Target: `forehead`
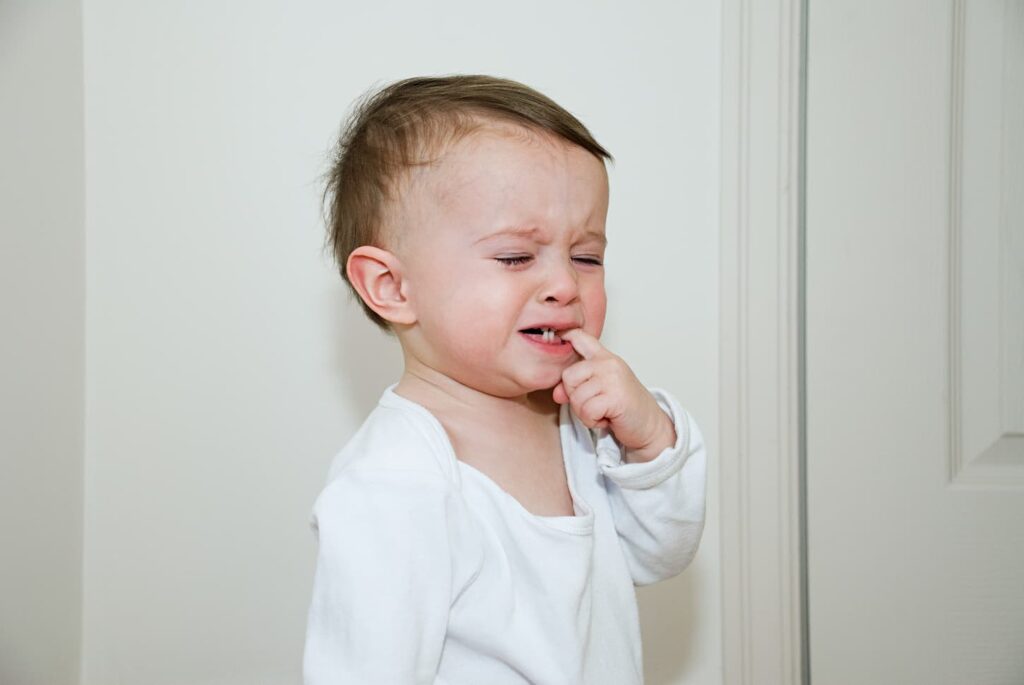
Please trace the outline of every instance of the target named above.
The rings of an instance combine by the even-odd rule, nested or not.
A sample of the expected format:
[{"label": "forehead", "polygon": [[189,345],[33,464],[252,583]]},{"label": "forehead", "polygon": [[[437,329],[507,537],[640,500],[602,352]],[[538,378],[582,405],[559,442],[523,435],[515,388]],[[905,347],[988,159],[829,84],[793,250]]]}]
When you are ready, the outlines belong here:
[{"label": "forehead", "polygon": [[595,230],[603,233],[608,203],[608,178],[603,161],[584,149],[550,134],[508,124],[488,124],[449,146],[437,163],[419,172],[414,194],[421,225],[439,223],[435,228],[456,230],[466,237],[479,237],[482,233],[505,227],[531,225],[548,231]]},{"label": "forehead", "polygon": [[554,180],[570,181],[583,190],[599,191],[607,188],[607,176],[603,162],[583,148],[550,134],[513,125],[489,124],[453,143],[441,158],[432,175],[436,190],[441,194],[453,195],[466,186],[482,186],[497,183],[522,185],[533,178],[542,183]]}]

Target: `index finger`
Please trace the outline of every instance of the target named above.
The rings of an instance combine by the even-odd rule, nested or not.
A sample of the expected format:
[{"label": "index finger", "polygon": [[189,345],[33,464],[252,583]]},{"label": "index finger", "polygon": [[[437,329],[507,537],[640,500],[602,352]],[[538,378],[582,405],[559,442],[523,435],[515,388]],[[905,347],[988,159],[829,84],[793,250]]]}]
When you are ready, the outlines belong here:
[{"label": "index finger", "polygon": [[558,336],[563,340],[567,340],[581,357],[588,360],[603,352],[605,349],[598,339],[581,328],[574,328]]}]

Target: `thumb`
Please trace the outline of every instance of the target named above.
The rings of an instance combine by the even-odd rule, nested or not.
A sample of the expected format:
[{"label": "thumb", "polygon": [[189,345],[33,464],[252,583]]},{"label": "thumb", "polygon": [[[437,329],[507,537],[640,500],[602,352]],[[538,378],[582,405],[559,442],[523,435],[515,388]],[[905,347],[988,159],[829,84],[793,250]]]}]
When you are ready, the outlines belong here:
[{"label": "thumb", "polygon": [[566,393],[562,382],[558,382],[560,383],[554,388],[553,393],[553,398],[555,402],[559,404],[563,404],[567,403],[569,399]]}]

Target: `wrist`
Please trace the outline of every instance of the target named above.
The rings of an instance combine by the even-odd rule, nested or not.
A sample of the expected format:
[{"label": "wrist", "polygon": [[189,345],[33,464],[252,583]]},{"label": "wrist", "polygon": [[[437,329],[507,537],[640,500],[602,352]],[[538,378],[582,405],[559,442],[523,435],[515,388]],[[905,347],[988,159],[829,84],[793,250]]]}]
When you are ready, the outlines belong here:
[{"label": "wrist", "polygon": [[641,463],[653,460],[666,449],[675,444],[677,437],[671,417],[659,407],[659,413],[660,419],[655,430],[655,435],[647,444],[635,449],[627,448],[624,452],[624,462],[629,463]]}]

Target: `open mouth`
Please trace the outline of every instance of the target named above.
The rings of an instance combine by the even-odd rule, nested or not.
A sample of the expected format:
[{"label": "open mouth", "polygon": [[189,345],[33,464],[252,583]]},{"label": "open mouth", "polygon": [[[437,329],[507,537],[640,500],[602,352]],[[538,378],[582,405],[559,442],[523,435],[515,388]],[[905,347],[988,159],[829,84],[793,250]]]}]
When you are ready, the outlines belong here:
[{"label": "open mouth", "polygon": [[523,334],[532,339],[545,344],[554,345],[565,345],[570,344],[566,341],[562,341],[553,329],[547,328],[528,328],[520,331]]}]

